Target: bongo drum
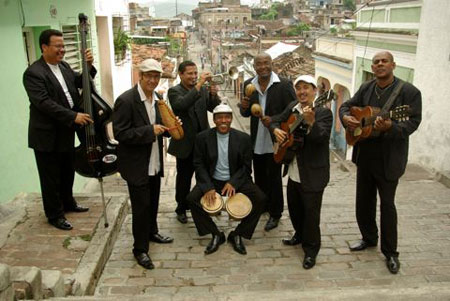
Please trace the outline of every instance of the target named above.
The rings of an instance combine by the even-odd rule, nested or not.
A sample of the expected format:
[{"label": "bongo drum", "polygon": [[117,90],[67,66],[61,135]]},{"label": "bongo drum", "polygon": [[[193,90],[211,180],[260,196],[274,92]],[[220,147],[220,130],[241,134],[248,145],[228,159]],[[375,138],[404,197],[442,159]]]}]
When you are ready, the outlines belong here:
[{"label": "bongo drum", "polygon": [[213,203],[214,204],[209,205],[204,196],[201,198],[200,202],[204,210],[211,215],[215,215],[219,213],[222,210],[223,206],[223,200],[219,193],[216,192],[215,195],[215,199]]},{"label": "bongo drum", "polygon": [[252,204],[250,200],[247,196],[242,193],[236,193],[235,195],[229,198],[225,204],[226,211],[227,211],[230,217],[236,220],[240,220],[244,218],[251,212],[252,208]]}]

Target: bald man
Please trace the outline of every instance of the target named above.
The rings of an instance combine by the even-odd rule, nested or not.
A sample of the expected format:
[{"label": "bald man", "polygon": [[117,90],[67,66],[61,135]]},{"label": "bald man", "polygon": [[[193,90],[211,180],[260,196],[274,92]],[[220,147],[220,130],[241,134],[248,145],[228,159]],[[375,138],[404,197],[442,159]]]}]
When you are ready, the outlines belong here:
[{"label": "bald man", "polygon": [[[268,128],[271,122],[271,116],[282,113],[289,103],[296,101],[296,95],[291,81],[282,78],[272,71],[272,61],[271,56],[265,53],[260,53],[254,59],[254,66],[257,76],[244,82],[244,89],[248,84],[252,84],[256,87],[256,91],[249,97],[243,96],[240,105],[240,112],[243,117],[251,117],[251,136],[253,148],[253,163],[255,183],[266,194],[268,201],[266,210],[271,215],[265,226],[265,231],[269,231],[277,227],[282,214],[284,201],[283,199],[281,175],[281,164],[275,163],[273,155],[273,140]],[[260,118],[251,115],[250,107],[255,103],[260,103],[264,117]]]},{"label": "bald man", "polygon": [[352,132],[360,126],[360,122],[350,114],[350,108],[354,106],[360,107],[369,106],[382,108],[397,88],[403,84],[398,95],[386,110],[391,110],[402,105],[409,105],[411,109],[411,114],[408,121],[398,122],[394,120],[378,117],[374,123],[373,135],[367,139],[357,142],[353,149],[352,161],[357,165],[356,202],[356,214],[358,225],[362,235],[362,239],[350,247],[350,251],[360,251],[370,247],[375,247],[378,242],[378,231],[376,220],[377,191],[380,197],[381,249],[386,258],[386,264],[389,271],[394,274],[398,273],[400,266],[397,248],[397,214],[395,204],[395,194],[399,179],[404,173],[408,157],[408,145],[409,137],[418,127],[421,121],[421,92],[414,86],[395,77],[393,72],[396,66],[393,56],[390,52],[379,52],[373,57],[371,66],[375,79],[363,84],[351,99],[344,103],[339,110],[340,118],[345,128]]}]

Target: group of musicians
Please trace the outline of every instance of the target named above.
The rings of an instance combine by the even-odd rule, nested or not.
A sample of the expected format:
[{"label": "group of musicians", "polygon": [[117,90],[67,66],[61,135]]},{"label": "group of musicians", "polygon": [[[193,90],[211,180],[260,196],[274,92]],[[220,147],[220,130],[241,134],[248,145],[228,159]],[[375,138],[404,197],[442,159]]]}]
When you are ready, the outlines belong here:
[{"label": "group of musicians", "polygon": [[[184,129],[184,139],[170,141],[168,152],[176,157],[176,215],[179,222],[184,224],[188,222],[186,211],[190,210],[199,235],[211,234],[211,239],[205,250],[205,254],[214,253],[227,239],[237,253],[247,254],[243,239],[251,239],[262,212],[270,213],[264,229],[269,231],[277,227],[283,210],[282,165],[274,160],[274,148],[281,147],[294,136],[295,146],[291,147],[292,159],[284,164],[284,175],[288,174],[287,201],[290,217],[294,230],[293,236],[282,240],[283,244],[291,246],[301,244],[304,252],[303,266],[306,270],[314,267],[321,246],[320,215],[323,193],[330,177],[329,143],[334,116],[328,108],[314,105],[318,89],[316,79],[309,75],[300,75],[293,83],[272,71],[272,58],[267,54],[258,54],[254,60],[255,77],[245,82],[243,86],[254,85],[255,91],[250,95],[240,97],[240,115],[252,118],[250,135],[232,128],[233,113],[228,105],[222,104],[210,72],[202,72],[199,77],[196,64],[190,61],[182,62],[177,69],[181,83],[169,89],[168,98],[178,123]],[[421,119],[421,95],[418,89],[394,76],[395,63],[391,52],[379,52],[372,58],[372,70],[376,79],[363,84],[353,97],[339,108],[340,119],[346,129],[355,132],[362,123],[351,114],[350,108],[370,106],[387,110],[406,104],[412,109],[408,120],[403,122],[377,117],[373,125],[373,136],[357,142],[353,150],[353,160],[357,166],[356,201],[356,217],[363,239],[350,247],[350,251],[360,251],[378,244],[378,230],[375,219],[376,215],[377,191],[380,196],[381,250],[385,256],[388,270],[395,275],[400,267],[397,249],[397,220],[395,204],[395,192],[399,179],[405,170],[408,151],[408,138],[419,126]],[[25,71],[23,81],[30,100],[29,147],[34,149],[39,175],[45,214],[50,224],[60,229],[69,230],[73,228],[63,214],[68,211],[83,212],[89,209],[77,204],[72,195],[74,134],[77,129],[93,122],[91,117],[80,110],[80,76],[63,60],[65,49],[61,32],[54,30],[44,30],[39,40],[43,56]],[[157,219],[161,178],[164,174],[163,159],[163,136],[169,137],[168,128],[163,125],[157,103],[162,97],[156,90],[162,74],[160,62],[148,58],[139,65],[139,81],[135,86],[118,97],[114,105],[113,118],[114,135],[118,142],[118,170],[127,183],[132,209],[133,253],[139,265],[152,270],[153,264],[148,254],[150,242],[171,243],[174,239],[159,233]],[[247,196],[252,205],[251,210],[226,237],[203,207],[200,200],[210,204],[218,194],[232,198],[238,191]],[[282,127],[293,115],[299,122],[291,133]],[[87,49],[86,54],[91,76],[96,73],[91,52]],[[263,114],[257,117],[251,113],[253,104],[259,104]],[[206,111],[212,112],[215,127],[210,129]],[[194,172],[196,177],[196,186],[190,190]],[[252,181],[252,161],[255,182]]]}]

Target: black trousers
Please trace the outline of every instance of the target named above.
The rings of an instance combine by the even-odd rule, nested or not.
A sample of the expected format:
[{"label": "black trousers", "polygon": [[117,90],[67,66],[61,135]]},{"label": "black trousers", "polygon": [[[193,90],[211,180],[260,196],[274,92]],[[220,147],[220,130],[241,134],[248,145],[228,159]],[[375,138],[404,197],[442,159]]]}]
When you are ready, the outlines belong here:
[{"label": "black trousers", "polygon": [[158,233],[157,217],[159,202],[160,188],[161,180],[160,176],[150,176],[147,185],[134,186],[127,182],[132,209],[132,230],[134,241],[134,246],[133,253],[147,253],[149,249],[149,238],[151,234]]},{"label": "black trousers", "polygon": [[46,217],[50,220],[64,217],[64,210],[67,210],[76,206],[76,203],[73,197],[72,189],[74,180],[74,152],[43,152],[34,150],[39,175],[43,205]]},{"label": "black trousers", "polygon": [[193,151],[187,158],[183,159],[177,158],[176,161],[176,168],[177,172],[176,177],[176,189],[175,198],[177,203],[177,207],[175,211],[178,215],[179,214],[185,213],[188,208],[188,204],[186,198],[190,191],[191,187],[192,178],[194,174],[195,170],[193,163]]},{"label": "black trousers", "polygon": [[273,153],[260,155],[253,153],[253,163],[255,183],[264,193],[268,197],[267,207],[266,209],[272,218],[280,218],[283,211],[284,201],[282,189],[282,178],[281,173],[282,165],[275,162],[273,157]]},{"label": "black trousers", "polygon": [[[247,239],[251,239],[264,207],[266,199],[266,197],[262,191],[252,182],[247,182],[240,187],[238,192],[245,194],[252,202],[252,209],[249,215],[242,219],[234,231],[234,234],[239,235]],[[203,210],[200,200],[203,195],[203,193],[197,184],[187,197],[191,210],[192,216],[199,235],[203,236],[207,234],[211,234],[218,235],[220,232],[209,214]],[[212,180],[216,191],[220,194],[221,191],[226,182],[222,181]]]},{"label": "black trousers", "polygon": [[291,221],[296,233],[295,234],[302,240],[302,247],[306,256],[316,257],[320,249],[321,243],[320,217],[322,201],[323,191],[315,192],[305,192],[301,184],[293,181],[289,178],[287,188],[287,199],[289,212]]},{"label": "black trousers", "polygon": [[377,190],[380,198],[380,215],[381,237],[381,251],[387,257],[394,256],[398,256],[397,247],[397,215],[395,203],[395,196],[398,180],[392,181],[387,180],[384,173],[383,160],[366,160],[358,164],[357,171],[356,206],[356,216],[358,225],[362,235],[363,240],[374,245],[378,242],[378,230],[376,222]]}]

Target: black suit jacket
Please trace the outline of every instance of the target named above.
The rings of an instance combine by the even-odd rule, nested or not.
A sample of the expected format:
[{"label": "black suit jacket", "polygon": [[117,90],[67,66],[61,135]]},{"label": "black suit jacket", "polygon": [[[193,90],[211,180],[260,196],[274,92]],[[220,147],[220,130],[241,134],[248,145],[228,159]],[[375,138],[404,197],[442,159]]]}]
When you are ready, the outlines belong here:
[{"label": "black suit jacket", "polygon": [[[67,98],[58,80],[42,57],[28,67],[24,73],[23,78],[23,83],[29,98],[30,104],[30,113],[28,137],[28,141],[29,147],[39,151],[49,152],[56,151],[60,152],[65,151],[71,151],[74,146],[74,134],[77,127],[74,122],[76,117],[77,111],[81,110],[82,101],[78,89],[82,87],[82,83],[81,74],[73,71],[69,65],[63,61],[59,64],[61,71],[67,85],[69,92],[74,103],[74,107],[70,108]],[[92,67],[90,73],[93,78],[96,74],[96,70]]]},{"label": "black suit jacket", "polygon": [[212,112],[215,107],[220,103],[220,99],[217,96],[212,98],[205,87],[202,87],[199,92],[193,87],[190,91],[180,84],[177,85],[169,89],[168,96],[174,114],[180,118],[183,124],[184,138],[180,140],[171,139],[168,152],[178,158],[185,159],[192,153],[195,139],[197,133],[210,128],[207,117],[207,111]]},{"label": "black suit jacket", "polygon": [[[405,82],[400,93],[392,105],[390,109],[394,108],[401,105],[409,105],[412,111],[411,115],[407,121],[398,122],[393,119],[392,128],[379,136],[382,141],[383,162],[386,180],[396,180],[403,175],[407,165],[409,144],[409,137],[418,127],[421,121],[422,102],[421,93],[418,89],[411,84]],[[344,115],[349,115],[351,106],[356,106],[363,107],[368,105],[376,83],[377,81],[373,80],[363,84],[353,97],[341,105],[339,112],[341,122]],[[355,164],[359,165],[359,160],[360,148],[357,142],[353,148],[352,159]],[[400,81],[397,78],[397,82],[393,88],[392,92]]]},{"label": "black suit jacket", "polygon": [[[136,86],[120,95],[117,99],[114,106],[113,123],[114,136],[119,141],[118,150],[118,169],[124,179],[129,183],[135,186],[147,184],[149,179],[148,171],[150,156],[152,149],[152,144],[157,138],[159,143],[159,155],[160,169],[159,176],[163,177],[163,135],[155,136],[153,128],[153,124],[150,123],[144,102],[140,99],[137,84]],[[156,106],[156,124],[162,124],[157,104]]]},{"label": "black suit jacket", "polygon": [[[195,143],[194,164],[195,168],[196,182],[203,193],[215,188],[212,181],[218,158],[217,135],[216,128],[212,128],[198,134]],[[229,137],[228,154],[230,173],[230,180],[228,181],[237,191],[245,183],[251,180],[251,167],[252,155],[251,140],[249,135],[243,132],[231,128]]]},{"label": "black suit jacket", "polygon": [[[263,114],[266,116],[273,116],[282,113],[283,111],[291,102],[296,101],[296,96],[295,91],[293,85],[291,81],[281,77],[279,77],[281,82],[276,82],[268,89],[265,109]],[[259,95],[257,91],[255,91],[250,98],[250,104],[249,108],[245,110],[240,107],[240,112],[243,117],[251,117],[251,126],[250,130],[252,142],[253,147],[255,144],[258,127],[259,118],[252,116],[250,111],[251,105],[255,103],[259,103]],[[244,82],[244,92],[246,87],[253,79],[252,77]]]},{"label": "black suit jacket", "polygon": [[[329,181],[330,176],[329,147],[329,143],[333,119],[332,113],[328,108],[318,107],[315,110],[315,121],[308,134],[304,136],[304,145],[297,151],[296,156],[302,188],[306,191],[316,192],[321,191],[325,188]],[[299,102],[292,103],[280,114],[273,117],[273,121],[270,126],[272,130],[280,127],[280,122],[286,121],[292,112],[293,107]],[[288,165],[285,165],[285,175],[288,171]]]}]

